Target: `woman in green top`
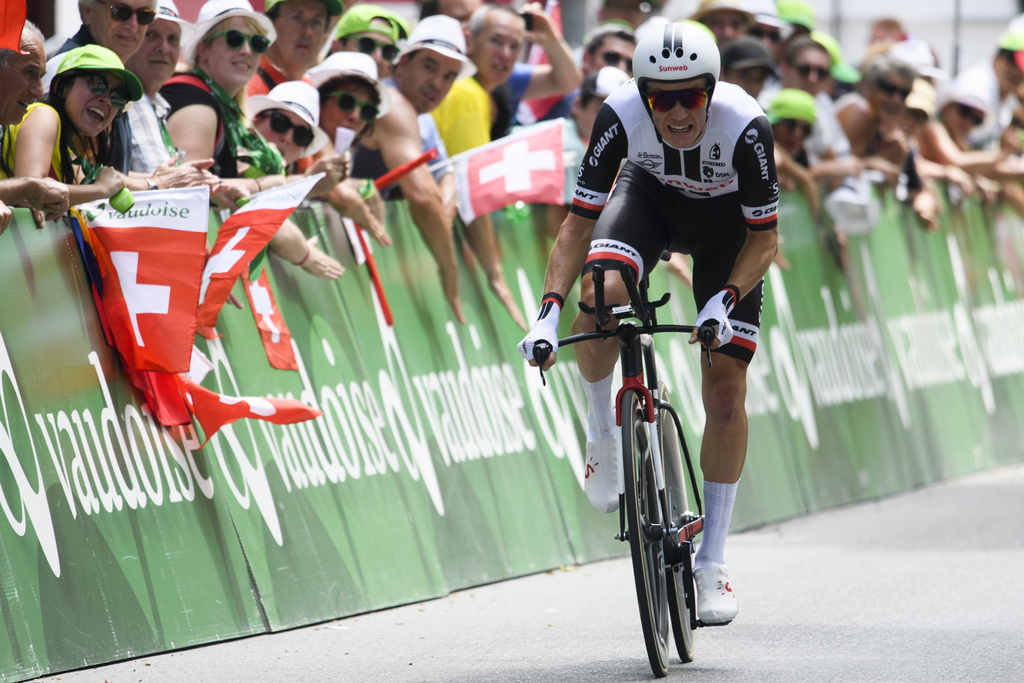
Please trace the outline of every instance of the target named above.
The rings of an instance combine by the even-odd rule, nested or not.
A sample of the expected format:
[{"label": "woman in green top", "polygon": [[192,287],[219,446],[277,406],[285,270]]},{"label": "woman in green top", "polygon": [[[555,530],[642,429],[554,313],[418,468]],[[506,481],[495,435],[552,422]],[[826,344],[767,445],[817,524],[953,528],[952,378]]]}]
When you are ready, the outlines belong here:
[{"label": "woman in green top", "polygon": [[125,70],[116,54],[102,46],[90,45],[70,50],[61,61],[44,102],[31,105],[22,122],[7,129],[3,142],[4,174],[14,177],[50,177],[69,186],[69,204],[74,205],[111,197],[123,188],[146,190],[149,183],[140,179],[132,180],[108,166],[111,149],[109,130],[114,119],[121,115],[127,102],[141,99],[142,85],[133,74]]}]

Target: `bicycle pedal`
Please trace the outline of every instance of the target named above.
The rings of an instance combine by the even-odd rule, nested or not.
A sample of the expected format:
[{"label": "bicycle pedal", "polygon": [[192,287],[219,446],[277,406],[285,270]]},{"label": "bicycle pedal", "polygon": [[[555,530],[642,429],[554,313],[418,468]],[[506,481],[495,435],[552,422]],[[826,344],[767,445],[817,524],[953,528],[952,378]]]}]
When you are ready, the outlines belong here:
[{"label": "bicycle pedal", "polygon": [[696,620],[693,622],[695,626],[700,628],[707,627],[715,627],[726,626],[732,623],[730,619],[730,621],[714,623],[707,623],[700,620]]}]

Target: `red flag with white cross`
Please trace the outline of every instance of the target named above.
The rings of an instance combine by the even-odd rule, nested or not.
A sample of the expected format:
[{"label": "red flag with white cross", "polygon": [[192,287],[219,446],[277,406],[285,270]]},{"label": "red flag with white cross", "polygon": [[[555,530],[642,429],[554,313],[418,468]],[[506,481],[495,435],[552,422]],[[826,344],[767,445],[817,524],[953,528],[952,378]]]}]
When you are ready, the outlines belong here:
[{"label": "red flag with white cross", "polygon": [[27,7],[26,0],[0,0],[0,48],[18,51],[22,54],[28,54],[20,51],[21,36],[27,15]]},{"label": "red flag with white cross", "polygon": [[460,215],[467,224],[476,217],[502,208],[516,202],[558,204],[564,203],[564,171],[562,130],[564,121],[560,120],[540,124],[453,157],[447,163],[455,163],[456,185]]},{"label": "red flag with white cross", "polygon": [[179,390],[189,410],[199,422],[205,436],[203,447],[221,427],[242,418],[258,419],[282,425],[318,418],[322,413],[295,399],[280,399],[269,397],[229,397],[210,390],[194,382],[184,375],[175,375]]},{"label": "red flag with white cross", "polygon": [[255,282],[250,281],[247,269],[243,269],[241,274],[247,297],[269,362],[272,367],[285,370],[298,370],[298,364],[291,342],[291,334],[277,305],[265,268],[261,267],[259,276]]},{"label": "red flag with white cross", "polygon": [[221,309],[240,274],[270,241],[282,224],[307,195],[323,174],[318,174],[299,181],[253,195],[245,205],[233,213],[219,228],[218,235],[202,275],[199,310],[199,325],[213,327]]},{"label": "red flag with white cross", "polygon": [[179,372],[189,370],[201,280],[204,266],[209,200],[209,188],[202,187],[135,193],[135,205],[123,215],[102,201],[81,205],[78,212],[82,237],[93,259],[97,302],[108,336],[130,369],[136,371]]}]

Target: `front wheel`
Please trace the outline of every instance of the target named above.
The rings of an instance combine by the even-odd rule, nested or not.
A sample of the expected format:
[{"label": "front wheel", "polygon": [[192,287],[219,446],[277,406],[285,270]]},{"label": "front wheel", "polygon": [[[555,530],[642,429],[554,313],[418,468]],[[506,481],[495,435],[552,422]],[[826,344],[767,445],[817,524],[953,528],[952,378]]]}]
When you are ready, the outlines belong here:
[{"label": "front wheel", "polygon": [[667,676],[669,653],[669,609],[666,570],[664,547],[664,531],[668,526],[663,518],[655,478],[653,455],[641,397],[636,391],[628,390],[623,394],[621,435],[624,461],[625,492],[624,501],[640,617],[650,663],[654,676],[661,677]]},{"label": "front wheel", "polygon": [[[686,542],[681,550],[686,554],[681,564],[666,568],[667,595],[672,628],[677,651],[683,663],[693,662],[694,634],[691,608],[694,604],[694,590],[690,552],[692,545]],[[666,495],[670,525],[679,528],[687,522],[689,515],[686,478],[683,473],[681,438],[674,420],[666,408],[658,412],[659,430],[662,440],[662,455],[664,466]],[[667,388],[662,384],[660,395],[662,402],[668,402]]]}]

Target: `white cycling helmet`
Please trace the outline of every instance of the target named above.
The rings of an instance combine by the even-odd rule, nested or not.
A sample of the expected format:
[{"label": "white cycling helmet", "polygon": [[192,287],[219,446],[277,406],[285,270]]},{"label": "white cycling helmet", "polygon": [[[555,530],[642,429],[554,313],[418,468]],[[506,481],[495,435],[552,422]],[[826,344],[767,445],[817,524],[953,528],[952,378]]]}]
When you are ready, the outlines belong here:
[{"label": "white cycling helmet", "polygon": [[633,71],[637,86],[642,94],[648,81],[680,81],[703,77],[710,78],[709,98],[718,82],[721,66],[721,56],[713,35],[705,28],[693,22],[677,22],[666,24],[661,32],[642,38],[636,46],[633,59]]}]

